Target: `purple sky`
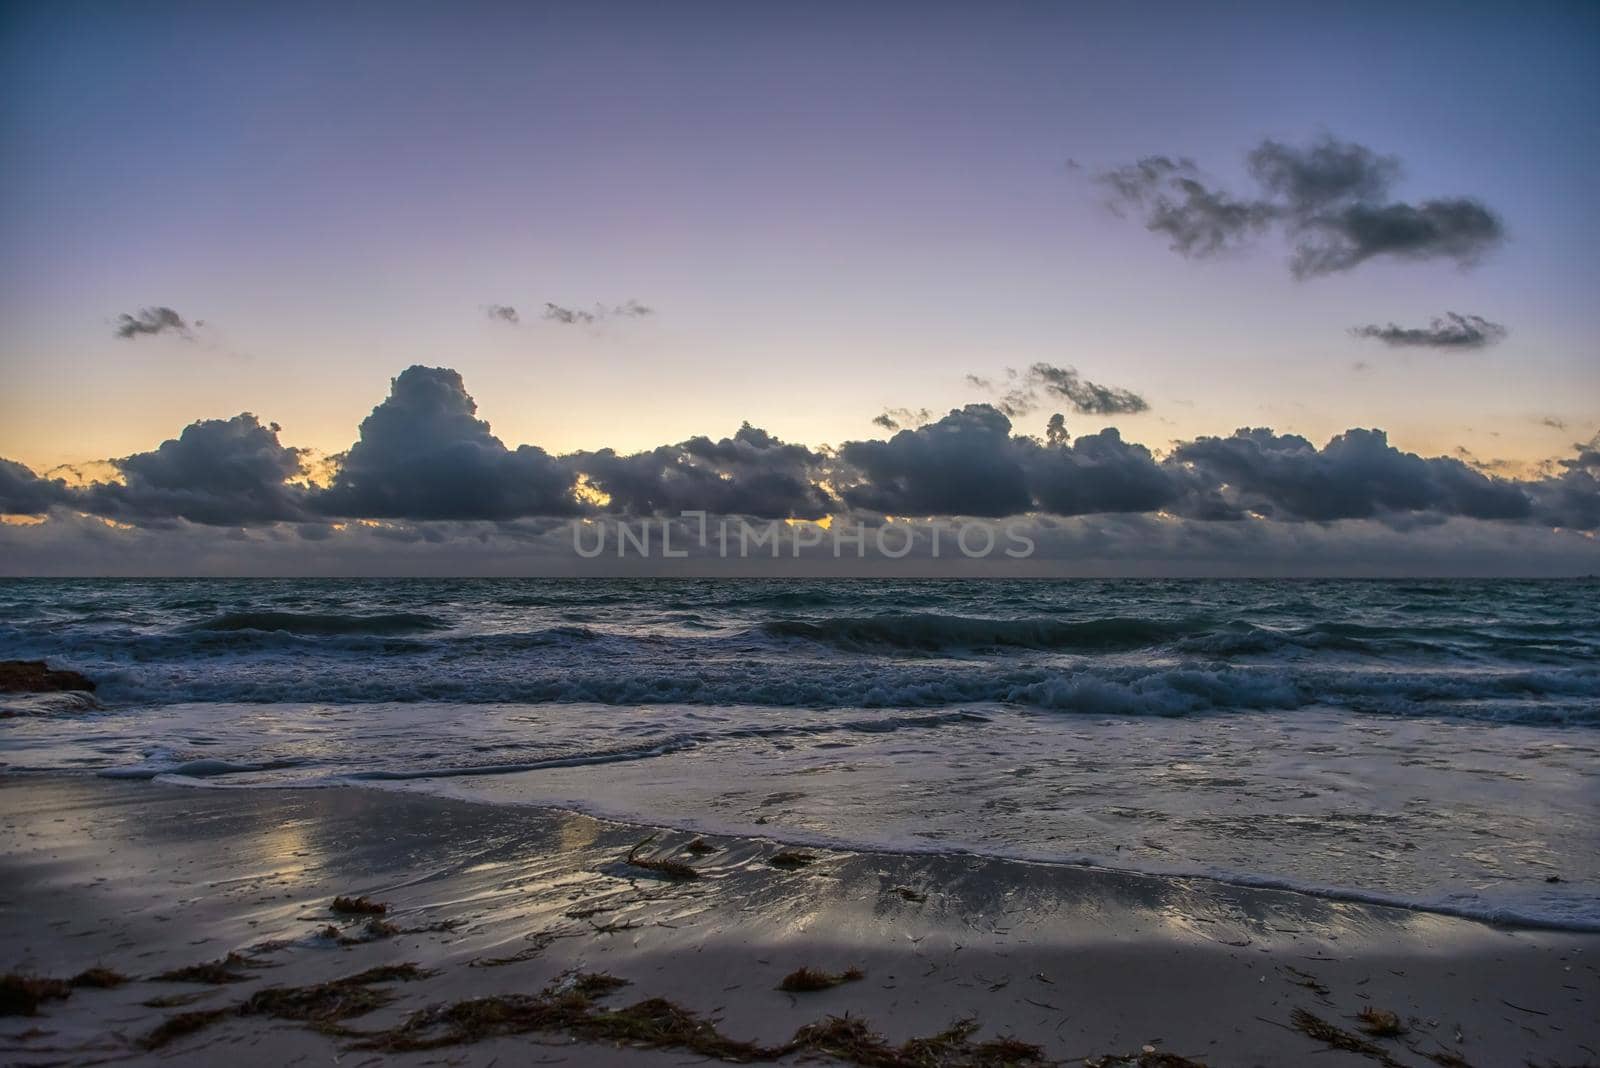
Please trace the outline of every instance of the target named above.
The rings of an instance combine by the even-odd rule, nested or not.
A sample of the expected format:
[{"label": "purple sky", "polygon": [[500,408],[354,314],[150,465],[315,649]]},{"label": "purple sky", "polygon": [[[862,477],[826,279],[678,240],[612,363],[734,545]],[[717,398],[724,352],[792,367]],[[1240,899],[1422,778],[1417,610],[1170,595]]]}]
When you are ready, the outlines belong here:
[{"label": "purple sky", "polygon": [[[1592,180],[1600,161],[1600,8],[1591,5],[1134,5],[364,4],[60,3],[0,8],[0,455],[38,471],[146,451],[195,420],[251,412],[282,425],[282,441],[330,456],[346,449],[393,376],[412,363],[455,368],[506,444],[629,452],[751,424],[810,446],[888,435],[871,420],[886,409],[945,410],[995,398],[966,381],[1044,362],[1144,397],[1144,413],[1066,413],[1074,436],[1110,426],[1164,454],[1175,442],[1260,425],[1322,441],[1350,427],[1382,427],[1396,446],[1429,456],[1466,451],[1521,476],[1600,430],[1600,217]],[[1295,236],[1280,226],[1219,258],[1182,257],[1136,213],[1113,213],[1098,174],[1148,156],[1192,157],[1209,187],[1252,196],[1245,155],[1267,138],[1303,148],[1328,135],[1401,161],[1389,200],[1472,197],[1497,215],[1506,237],[1469,268],[1450,258],[1375,257],[1352,269],[1297,281],[1286,267]],[[1484,316],[1508,333],[1484,347],[1393,346],[1349,332],[1366,324],[1422,328],[1447,312]],[[188,330],[116,337],[119,315],[174,308]],[[653,311],[563,324],[542,317],[546,302],[593,312],[633,300]],[[1043,434],[1048,407],[1015,417],[1017,433]],[[491,304],[516,307],[516,325],[486,314]]]}]

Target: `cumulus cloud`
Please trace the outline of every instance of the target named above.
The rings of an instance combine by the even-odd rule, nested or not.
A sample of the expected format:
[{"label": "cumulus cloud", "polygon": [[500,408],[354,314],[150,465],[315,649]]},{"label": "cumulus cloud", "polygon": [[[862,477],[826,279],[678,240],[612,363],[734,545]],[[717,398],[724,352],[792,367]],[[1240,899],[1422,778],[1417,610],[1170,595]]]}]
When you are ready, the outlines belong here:
[{"label": "cumulus cloud", "polygon": [[192,338],[192,332],[188,323],[173,308],[162,306],[142,308],[137,314],[120,314],[116,321],[114,335],[119,338],[132,340],[142,335],[156,335],[164,333],[173,333],[188,339]]},{"label": "cumulus cloud", "polygon": [[580,509],[573,495],[574,472],[539,448],[525,445],[510,451],[491,431],[488,423],[476,417],[477,407],[456,370],[413,365],[393,380],[390,395],[361,423],[358,441],[341,457],[331,486],[313,495],[313,506],[323,514],[337,516],[417,519],[503,519],[532,515],[573,515]]},{"label": "cumulus cloud", "polygon": [[128,521],[147,521],[179,518],[202,524],[229,526],[307,518],[302,487],[288,483],[301,472],[300,450],[279,443],[277,423],[262,424],[254,414],[244,413],[227,420],[204,420],[193,423],[154,450],[111,461],[124,481],[95,483],[79,492],[78,503],[92,513]]},{"label": "cumulus cloud", "polygon": [[1044,401],[1067,400],[1078,414],[1099,415],[1136,414],[1149,410],[1149,405],[1142,395],[1126,389],[1099,384],[1085,379],[1072,367],[1060,367],[1038,361],[1022,372],[1009,367],[998,385],[993,379],[973,374],[966,375],[967,384],[993,394],[995,408],[1008,417],[1024,415],[1036,410]]},{"label": "cumulus cloud", "polygon": [[63,480],[42,478],[25,465],[0,458],[0,514],[31,515],[45,513],[58,504],[68,503],[72,494]]},{"label": "cumulus cloud", "polygon": [[654,309],[630,299],[620,304],[609,306],[597,304],[590,310],[564,306],[549,302],[544,305],[543,319],[565,325],[591,325],[610,318],[638,318],[654,315]]},{"label": "cumulus cloud", "polygon": [[1260,234],[1276,227],[1294,244],[1289,269],[1299,279],[1349,270],[1375,257],[1416,260],[1445,259],[1470,267],[1505,238],[1503,223],[1483,202],[1467,197],[1432,198],[1415,203],[1388,200],[1390,189],[1402,171],[1398,160],[1358,144],[1325,137],[1301,148],[1266,139],[1246,155],[1247,170],[1259,188],[1253,196],[1237,197],[1215,187],[1190,159],[1153,156],[1102,173],[1097,180],[1110,192],[1113,209],[1136,213],[1149,231],[1168,237],[1171,249],[1194,259],[1214,256],[1245,245]]},{"label": "cumulus cloud", "polygon": [[1470,457],[1424,457],[1396,448],[1381,429],[1352,429],[1319,446],[1302,437],[1261,428],[1179,442],[1162,458],[1110,428],[1072,438],[1063,413],[1051,415],[1041,437],[1015,433],[1010,417],[995,404],[971,404],[921,426],[902,428],[886,440],[847,441],[835,450],[788,442],[747,423],[729,438],[699,437],[627,455],[608,449],[553,457],[534,446],[506,447],[482,419],[458,372],[415,365],[399,374],[321,487],[308,480],[308,453],[279,441],[279,428],[250,414],[195,422],[157,448],[110,461],[116,477],[69,481],[39,476],[21,464],[0,460],[0,513],[62,516],[81,512],[141,528],[299,526],[307,539],[327,541],[345,518],[380,523],[383,537],[421,543],[447,537],[445,523],[545,524],[580,515],[674,516],[683,510],[774,519],[814,519],[849,511],[865,518],[1139,515],[1200,525],[1264,518],[1285,525],[1363,522],[1404,529],[1462,520],[1586,531],[1600,530],[1600,437],[1573,446],[1573,454],[1536,469],[1534,477],[1508,478]]},{"label": "cumulus cloud", "polygon": [[485,306],[486,315],[490,320],[515,325],[520,324],[520,317],[517,309],[513,306],[498,304],[490,304]]},{"label": "cumulus cloud", "polygon": [[1382,430],[1353,429],[1335,437],[1320,450],[1304,437],[1245,428],[1226,438],[1207,437],[1178,445],[1170,459],[1198,476],[1198,484],[1209,488],[1210,500],[1224,502],[1224,511],[1215,515],[1252,513],[1274,519],[1323,521],[1428,512],[1479,519],[1522,519],[1530,516],[1531,502],[1524,488],[1513,482],[1491,477],[1450,456],[1426,459],[1393,447]]},{"label": "cumulus cloud", "polygon": [[588,484],[608,497],[608,509],[634,515],[673,514],[687,510],[768,518],[818,519],[828,514],[837,504],[817,483],[823,475],[824,456],[801,445],[787,443],[746,422],[733,437],[714,440],[700,435],[680,443],[630,455],[620,455],[609,449],[563,458],[584,476]]},{"label": "cumulus cloud", "polygon": [[1353,327],[1350,332],[1357,337],[1375,339],[1396,347],[1423,347],[1453,349],[1474,349],[1486,347],[1505,338],[1509,332],[1505,326],[1490,321],[1481,316],[1448,312],[1442,317],[1434,318],[1427,328],[1406,328],[1393,323],[1382,326],[1371,324]]}]

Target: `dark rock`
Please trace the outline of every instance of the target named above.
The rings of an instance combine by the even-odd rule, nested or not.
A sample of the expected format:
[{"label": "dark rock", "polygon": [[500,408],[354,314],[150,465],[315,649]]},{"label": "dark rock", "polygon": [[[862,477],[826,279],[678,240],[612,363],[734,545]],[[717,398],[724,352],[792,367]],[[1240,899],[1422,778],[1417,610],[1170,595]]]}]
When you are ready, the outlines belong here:
[{"label": "dark rock", "polygon": [[13,660],[0,662],[0,692],[30,692],[95,691],[95,683],[75,671],[50,669],[44,661],[30,661]]}]

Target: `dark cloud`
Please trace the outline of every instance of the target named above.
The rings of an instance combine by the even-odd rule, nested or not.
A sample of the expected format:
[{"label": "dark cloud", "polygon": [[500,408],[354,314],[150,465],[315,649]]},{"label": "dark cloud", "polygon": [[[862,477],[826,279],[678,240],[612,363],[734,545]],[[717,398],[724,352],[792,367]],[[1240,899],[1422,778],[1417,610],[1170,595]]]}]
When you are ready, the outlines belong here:
[{"label": "dark cloud", "polygon": [[1481,519],[1525,519],[1530,513],[1530,498],[1517,483],[1487,476],[1453,457],[1424,458],[1393,448],[1382,430],[1353,429],[1335,437],[1320,450],[1303,437],[1258,429],[1241,429],[1229,438],[1203,438],[1177,446],[1169,460],[1190,470],[1210,501],[1220,501],[1234,514],[1252,513],[1274,519],[1322,521],[1375,518],[1404,513],[1427,512]]},{"label": "dark cloud", "polygon": [[491,432],[488,423],[476,417],[476,405],[456,370],[413,365],[393,380],[390,394],[361,424],[358,441],[341,458],[333,484],[312,499],[318,512],[334,516],[413,519],[503,519],[533,515],[573,515],[580,509],[573,495],[574,472],[539,448],[525,445],[510,451]]},{"label": "dark cloud", "polygon": [[1568,424],[1563,420],[1559,418],[1550,416],[1539,418],[1539,423],[1546,427],[1557,430],[1564,431],[1568,428]]},{"label": "dark cloud", "polygon": [[141,335],[155,335],[163,333],[174,333],[185,338],[193,337],[189,325],[173,308],[162,306],[141,309],[136,315],[122,314],[117,317],[114,336],[124,339],[135,339]]},{"label": "dark cloud", "polygon": [[1034,438],[1012,435],[1010,420],[994,406],[978,404],[955,410],[929,426],[902,431],[887,441],[848,442],[840,448],[842,498],[850,506],[891,515],[912,516],[952,515],[998,517],[1040,510],[1060,515],[1151,510],[1163,507],[1178,498],[1182,481],[1160,467],[1142,446],[1124,444],[1116,430],[1108,429],[1066,445],[1063,420],[1061,438],[1043,446]]},{"label": "dark cloud", "polygon": [[1029,381],[1037,382],[1047,394],[1052,394],[1069,400],[1078,413],[1095,415],[1134,414],[1148,410],[1149,406],[1142,396],[1125,389],[1101,385],[1084,379],[1071,367],[1062,368],[1036,362],[1029,370]]},{"label": "dark cloud", "polygon": [[930,425],[897,433],[887,441],[848,442],[838,450],[847,477],[855,476],[841,494],[849,506],[891,515],[908,516],[953,515],[1002,516],[1027,512],[1032,505],[1020,456],[1007,417],[991,405],[973,404],[952,412]]},{"label": "dark cloud", "polygon": [[704,435],[642,453],[619,455],[610,449],[564,457],[596,489],[610,497],[607,509],[634,515],[673,514],[687,510],[768,518],[818,519],[835,509],[837,503],[817,485],[825,457],[801,445],[786,443],[746,422],[733,437],[714,441]]},{"label": "dark cloud", "polygon": [[199,420],[154,450],[111,461],[123,478],[122,483],[97,483],[80,491],[78,502],[87,512],[136,523],[179,518],[206,525],[233,526],[307,518],[303,487],[288,482],[301,473],[301,450],[280,444],[278,424],[261,424],[254,414],[243,413],[228,420]]},{"label": "dark cloud", "polygon": [[597,304],[590,310],[567,307],[548,302],[544,306],[543,319],[565,325],[590,325],[609,318],[638,318],[653,315],[654,309],[631,299],[617,305],[609,306]]},{"label": "dark cloud", "polygon": [[1427,328],[1405,328],[1391,322],[1384,326],[1370,324],[1352,328],[1351,333],[1358,337],[1380,340],[1391,346],[1466,349],[1484,348],[1501,340],[1508,335],[1508,328],[1479,316],[1448,312],[1442,317],[1433,319]]},{"label": "dark cloud", "polygon": [[1045,436],[1047,445],[1066,445],[1070,439],[1065,422],[1064,415],[1060,413],[1055,413],[1048,419]]},{"label": "dark cloud", "polygon": [[[442,523],[544,523],[579,515],[673,516],[685,510],[776,519],[814,519],[850,509],[865,517],[1150,515],[1163,521],[1239,521],[1253,516],[1294,525],[1363,521],[1405,530],[1451,519],[1521,523],[1584,531],[1600,529],[1600,438],[1574,446],[1573,455],[1543,466],[1534,478],[1497,478],[1494,472],[1514,470],[1470,455],[1426,458],[1394,448],[1381,430],[1352,429],[1319,447],[1302,437],[1261,428],[1178,443],[1164,459],[1108,428],[1072,439],[1063,414],[1051,415],[1041,437],[1014,434],[1011,419],[994,404],[972,404],[885,440],[850,441],[833,450],[786,442],[748,423],[726,438],[699,437],[628,455],[605,449],[554,458],[532,445],[509,449],[493,435],[455,370],[414,366],[394,379],[389,397],[371,411],[325,489],[306,484],[306,453],[280,442],[278,427],[249,414],[197,422],[154,450],[110,461],[119,478],[75,486],[0,460],[0,512],[65,515],[78,511],[144,528],[190,524],[244,528],[303,523],[307,539],[330,539],[336,518],[381,522],[379,538],[423,542],[442,537]],[[1035,389],[1057,380],[1040,373]]]},{"label": "dark cloud", "polygon": [[513,306],[498,304],[490,304],[485,307],[487,316],[490,320],[516,325],[521,321],[517,309]]},{"label": "dark cloud", "polygon": [[1263,230],[1278,216],[1275,207],[1268,203],[1237,200],[1205,186],[1192,160],[1153,156],[1103,174],[1099,179],[1114,191],[1118,203],[1141,211],[1147,230],[1169,237],[1172,249],[1186,256],[1200,258],[1218,255],[1245,242],[1253,234]]},{"label": "dark cloud", "polygon": [[1431,199],[1414,204],[1386,199],[1401,170],[1396,157],[1380,155],[1361,145],[1325,137],[1303,149],[1266,139],[1246,156],[1248,171],[1260,188],[1257,196],[1240,199],[1211,186],[1190,159],[1154,156],[1102,173],[1097,180],[1112,192],[1112,207],[1134,211],[1150,231],[1166,235],[1175,251],[1194,258],[1213,256],[1243,245],[1260,233],[1277,226],[1295,245],[1289,268],[1298,279],[1349,270],[1376,256],[1418,260],[1444,258],[1469,267],[1504,239],[1504,228],[1497,216],[1479,201],[1466,197]]},{"label": "dark cloud", "polygon": [[1588,531],[1600,530],[1600,432],[1586,442],[1573,445],[1577,455],[1557,462],[1561,473],[1533,484],[1531,489],[1536,519],[1549,526]]},{"label": "dark cloud", "polygon": [[1149,410],[1149,404],[1142,396],[1129,390],[1102,385],[1085,379],[1073,367],[1059,367],[1039,361],[1024,371],[1008,368],[999,387],[992,379],[972,374],[965,376],[968,383],[995,396],[994,407],[1009,418],[1025,415],[1037,409],[1044,401],[1056,398],[1068,400],[1079,414],[1101,415],[1136,414]]},{"label": "dark cloud", "polygon": [[24,465],[10,460],[0,459],[0,514],[36,515],[47,512],[57,505],[67,503],[71,498],[71,492],[63,481],[43,478]]}]

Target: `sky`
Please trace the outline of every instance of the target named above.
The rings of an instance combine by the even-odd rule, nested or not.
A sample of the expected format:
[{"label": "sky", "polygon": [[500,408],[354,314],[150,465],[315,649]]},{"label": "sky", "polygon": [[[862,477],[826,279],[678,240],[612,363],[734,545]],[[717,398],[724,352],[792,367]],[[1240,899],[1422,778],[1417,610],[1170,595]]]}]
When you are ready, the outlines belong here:
[{"label": "sky", "polygon": [[[1304,524],[1374,523],[1421,549],[1456,520],[1544,530],[1551,570],[1596,571],[1584,450],[1600,429],[1600,209],[1592,188],[1600,150],[1600,10],[1596,5],[1178,4],[340,4],[67,3],[0,6],[0,456],[25,470],[0,510],[48,519],[6,524],[17,571],[103,571],[110,557],[81,531],[85,516],[129,526],[154,570],[182,565],[184,538],[285,538],[283,569],[312,568],[298,535],[333,522],[506,523],[574,516],[599,497],[572,488],[605,480],[641,514],[698,500],[639,488],[601,457],[655,454],[654,477],[716,456],[658,451],[699,437],[736,443],[744,423],[819,460],[760,446],[732,482],[788,478],[790,494],[699,500],[795,517],[930,507],[988,516],[1174,515],[1181,524],[1227,523],[1199,502],[1221,492],[1231,518],[1251,512],[1303,546]],[[1350,430],[1382,430],[1392,455],[1449,459],[1524,494],[1521,510],[1461,506],[1450,474],[1325,515],[1279,487],[1231,480],[1198,443],[1242,428],[1309,441],[1299,496],[1320,477],[1377,480],[1370,463],[1319,452]],[[1009,434],[1081,444],[1111,427],[1171,483],[1180,469],[1210,476],[1128,504],[1127,483],[1090,492],[1077,453],[1064,474],[1016,452],[1016,500],[920,499],[907,457],[970,456]],[[244,509],[198,504],[217,474],[139,461],[190,425],[249,412],[295,455],[284,470],[242,424],[220,438],[255,449],[264,483],[224,495]],[[438,456],[399,455],[415,426],[358,431],[410,367],[455,371],[456,382],[426,375]],[[484,458],[481,432],[456,417],[466,395],[513,459]],[[1009,421],[996,440],[981,415],[941,422],[980,404]],[[475,507],[425,497],[466,484],[479,494]],[[487,467],[439,468],[468,441]],[[471,569],[474,556],[440,551],[436,566]],[[382,545],[344,567],[383,569]],[[1509,549],[1462,567],[1505,569]],[[307,477],[327,487],[308,496],[282,489]]]}]

